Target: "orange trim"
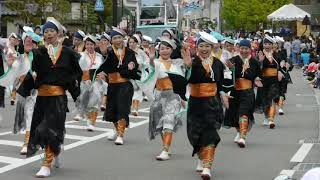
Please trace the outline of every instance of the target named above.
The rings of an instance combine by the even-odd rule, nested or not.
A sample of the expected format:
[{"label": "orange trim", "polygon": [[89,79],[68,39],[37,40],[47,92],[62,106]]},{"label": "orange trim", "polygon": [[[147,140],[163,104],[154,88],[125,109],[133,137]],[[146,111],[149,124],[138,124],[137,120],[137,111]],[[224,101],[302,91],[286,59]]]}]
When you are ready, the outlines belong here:
[{"label": "orange trim", "polygon": [[163,150],[168,152],[172,142],[172,138],[173,134],[172,132],[164,132],[163,137]]},{"label": "orange trim", "polygon": [[272,121],[274,121],[275,116],[276,112],[276,108],[275,105],[273,105],[269,107],[268,110],[268,118]]},{"label": "orange trim", "polygon": [[252,87],[252,81],[244,78],[240,78],[236,80],[235,85],[235,89],[238,90],[244,90],[251,89]]},{"label": "orange trim", "polygon": [[121,73],[115,72],[113,73],[109,73],[108,76],[109,83],[113,84],[118,83],[128,82],[129,80],[127,78],[123,78],[120,74]]},{"label": "orange trim", "polygon": [[38,96],[58,96],[63,95],[65,94],[65,90],[60,86],[46,85],[41,85],[38,89]]},{"label": "orange trim", "polygon": [[90,80],[90,75],[89,71],[83,71],[82,80],[85,81]]},{"label": "orange trim", "polygon": [[203,162],[203,166],[204,168],[208,168],[211,169],[214,159],[215,151],[215,147],[213,145],[209,145],[205,147],[201,147],[200,149],[201,157]]},{"label": "orange trim", "polygon": [[118,53],[117,48],[113,46],[112,47],[114,52],[120,62],[122,62],[125,56],[125,54],[126,48],[124,47],[123,46],[121,55],[119,54]]},{"label": "orange trim", "polygon": [[189,84],[190,90],[190,95],[193,97],[207,97],[216,96],[217,92],[217,87],[216,83],[200,83],[196,84]]},{"label": "orange trim", "polygon": [[47,145],[45,148],[45,158],[42,164],[42,166],[47,166],[45,167],[51,168],[51,165],[53,160],[55,156],[50,145]]},{"label": "orange trim", "polygon": [[127,124],[125,120],[123,119],[122,119],[118,121],[117,124],[117,132],[118,136],[123,137],[124,135],[125,129],[127,126]]},{"label": "orange trim", "polygon": [[265,77],[273,77],[278,75],[278,70],[275,68],[266,68],[262,70],[262,76]]},{"label": "orange trim", "polygon": [[156,82],[156,89],[160,91],[173,89],[173,86],[171,81],[169,77],[165,77],[165,78],[158,79]]}]

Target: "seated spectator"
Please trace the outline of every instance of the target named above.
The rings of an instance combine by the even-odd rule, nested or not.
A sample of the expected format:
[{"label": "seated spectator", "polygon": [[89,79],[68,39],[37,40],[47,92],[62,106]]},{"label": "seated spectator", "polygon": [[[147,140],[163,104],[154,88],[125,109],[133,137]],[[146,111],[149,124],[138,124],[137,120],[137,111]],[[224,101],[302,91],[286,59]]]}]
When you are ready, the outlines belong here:
[{"label": "seated spectator", "polygon": [[315,58],[314,58],[310,60],[310,64],[308,66],[306,73],[308,77],[309,82],[310,81],[314,79],[315,78],[315,74],[318,69],[318,60]]},{"label": "seated spectator", "polygon": [[301,55],[302,61],[303,59],[303,65],[305,65],[309,64],[310,57],[310,53],[305,49],[303,49]]}]

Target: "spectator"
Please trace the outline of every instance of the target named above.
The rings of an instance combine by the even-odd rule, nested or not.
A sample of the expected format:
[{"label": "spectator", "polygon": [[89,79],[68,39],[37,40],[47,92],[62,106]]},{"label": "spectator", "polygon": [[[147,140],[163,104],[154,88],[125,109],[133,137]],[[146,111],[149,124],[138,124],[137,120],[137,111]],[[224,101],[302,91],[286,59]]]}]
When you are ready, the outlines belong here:
[{"label": "spectator", "polygon": [[303,61],[303,65],[308,65],[309,63],[310,57],[310,53],[305,49],[303,49],[301,53],[301,57]]},{"label": "spectator", "polygon": [[292,46],[290,41],[289,38],[286,38],[286,40],[284,44],[284,49],[286,49],[287,57],[289,60],[291,55],[291,50]]},{"label": "spectator", "polygon": [[299,54],[300,52],[300,48],[301,42],[298,36],[296,36],[294,41],[292,43],[292,57],[293,63],[294,65],[298,65],[300,62]]}]

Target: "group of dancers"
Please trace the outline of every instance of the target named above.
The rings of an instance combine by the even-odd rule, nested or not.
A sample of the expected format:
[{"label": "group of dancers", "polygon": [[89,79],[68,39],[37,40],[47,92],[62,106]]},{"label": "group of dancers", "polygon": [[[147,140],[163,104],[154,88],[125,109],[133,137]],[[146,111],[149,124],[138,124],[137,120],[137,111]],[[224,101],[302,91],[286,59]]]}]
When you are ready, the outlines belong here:
[{"label": "group of dancers", "polygon": [[25,142],[21,151],[21,155],[34,156],[41,146],[45,151],[45,157],[35,177],[50,177],[52,166],[59,167],[59,156],[64,144],[66,113],[69,112],[66,91],[70,93],[75,103],[77,115],[73,119],[87,121],[87,131],[94,131],[99,110],[103,112],[103,120],[114,124],[114,133],[107,138],[117,145],[123,145],[125,132],[130,122],[129,115],[139,116],[139,107],[145,96],[151,101],[148,132],[150,140],[155,139],[156,135],[161,135],[162,141],[161,153],[154,158],[160,161],[169,160],[171,156],[170,150],[174,134],[186,122],[187,136],[193,148],[192,156],[198,156],[196,170],[204,180],[210,179],[216,149],[220,141],[219,130],[222,126],[234,127],[236,134],[234,141],[241,148],[246,148],[246,137],[254,122],[254,111],[264,112],[265,117],[264,124],[271,129],[276,128],[276,107],[279,106],[279,114],[284,115],[283,109],[287,85],[290,81],[289,71],[290,65],[281,47],[281,38],[273,38],[267,35],[262,41],[261,49],[252,58],[253,42],[247,39],[242,39],[236,42],[230,38],[222,38],[211,30],[197,32],[195,44],[184,42],[180,43],[175,32],[170,29],[165,29],[154,44],[151,38],[138,32],[128,37],[123,30],[114,27],[110,34],[104,33],[94,36],[79,30],[73,36],[73,46],[68,45],[65,28],[55,18],[48,18],[42,28],[43,38],[30,27],[25,27],[20,47],[17,34],[12,33],[5,43],[0,61],[0,106],[4,108],[4,94],[5,88],[12,86],[17,94],[14,133],[25,131]]}]

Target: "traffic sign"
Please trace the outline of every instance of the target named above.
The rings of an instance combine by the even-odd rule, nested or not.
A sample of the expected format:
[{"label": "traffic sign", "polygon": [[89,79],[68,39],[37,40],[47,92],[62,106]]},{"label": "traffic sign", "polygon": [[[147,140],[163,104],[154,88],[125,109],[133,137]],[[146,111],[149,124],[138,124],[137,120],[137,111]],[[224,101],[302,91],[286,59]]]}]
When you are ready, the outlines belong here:
[{"label": "traffic sign", "polygon": [[104,5],[102,1],[103,0],[96,0],[95,7],[95,11],[100,11],[98,12],[104,11]]}]

